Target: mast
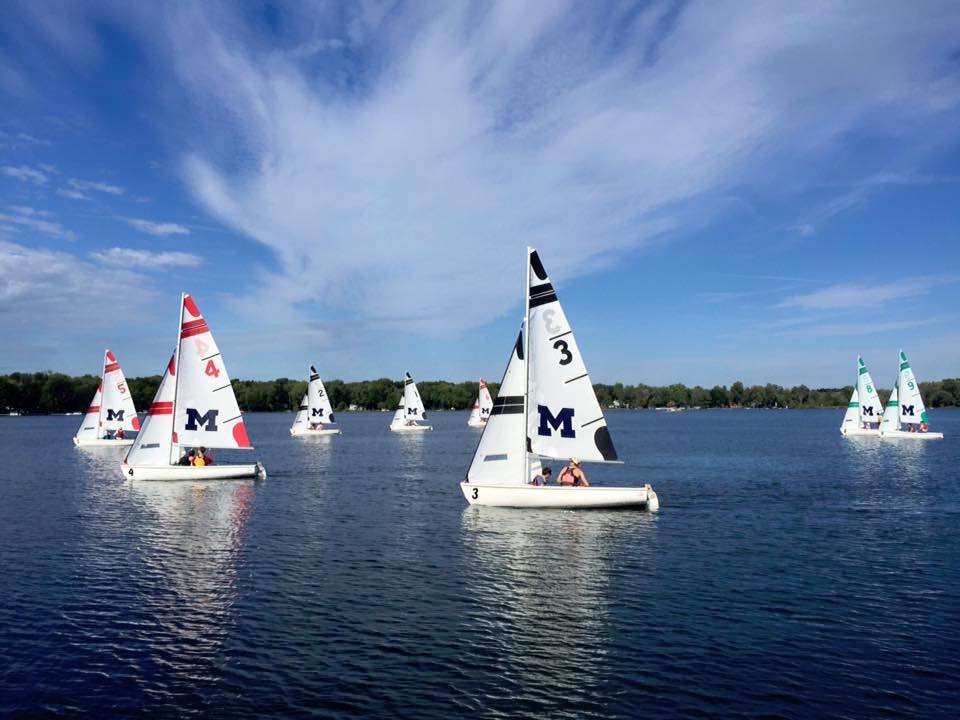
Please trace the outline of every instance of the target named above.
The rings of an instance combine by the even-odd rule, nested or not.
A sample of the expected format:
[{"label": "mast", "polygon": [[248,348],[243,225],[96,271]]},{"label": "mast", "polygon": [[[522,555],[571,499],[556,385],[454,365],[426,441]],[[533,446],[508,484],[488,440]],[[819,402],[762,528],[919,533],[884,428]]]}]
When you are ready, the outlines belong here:
[{"label": "mast", "polygon": [[175,465],[179,458],[174,458],[175,444],[173,441],[173,435],[176,431],[177,401],[177,394],[180,376],[181,364],[180,360],[182,315],[185,293],[181,293],[181,304],[180,304],[177,324],[176,343],[176,348],[174,356],[174,384],[173,407],[173,420],[171,432],[171,436],[170,457],[169,461],[171,465]]},{"label": "mast", "polygon": [[102,412],[104,403],[103,392],[103,387],[105,379],[105,374],[107,358],[106,351],[105,351],[103,359],[100,388],[101,396],[100,404],[98,408],[98,419],[96,431],[96,438],[100,439],[101,435],[102,421]]},{"label": "mast", "polygon": [[524,383],[523,406],[523,421],[522,425],[523,431],[523,475],[520,481],[525,485],[529,479],[529,456],[527,450],[527,437],[529,421],[528,417],[529,373],[529,365],[530,361],[529,352],[530,292],[530,259],[531,247],[527,245],[527,253],[525,261],[525,282],[524,286],[525,314],[523,330],[524,336]]}]

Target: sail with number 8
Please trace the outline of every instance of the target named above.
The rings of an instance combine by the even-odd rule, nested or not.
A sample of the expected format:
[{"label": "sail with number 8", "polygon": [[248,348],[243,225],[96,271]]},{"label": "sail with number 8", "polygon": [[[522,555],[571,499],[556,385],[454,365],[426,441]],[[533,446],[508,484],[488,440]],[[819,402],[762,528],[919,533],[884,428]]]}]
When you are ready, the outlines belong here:
[{"label": "sail with number 8", "polygon": [[215,463],[199,466],[180,463],[188,448],[227,449],[252,449],[232,385],[220,352],[207,323],[191,296],[183,293],[180,306],[178,340],[174,355],[167,367],[142,429],[124,461],[122,469],[126,477],[145,480],[198,479],[228,479],[266,476],[261,463],[229,465]]},{"label": "sail with number 8", "polygon": [[521,332],[514,345],[501,386],[461,490],[470,504],[510,507],[550,507],[569,508],[639,506],[657,511],[660,501],[651,487],[603,487],[541,486],[530,484],[535,472],[539,472],[541,458],[563,459],[574,458],[587,462],[606,463],[617,461],[617,454],[572,329],[559,302],[557,294],[536,251],[528,247],[526,269],[526,313]]},{"label": "sail with number 8", "polygon": [[858,356],[858,380],[853,392],[840,429],[841,433],[846,436],[878,435],[883,411],[875,385],[862,357]]}]

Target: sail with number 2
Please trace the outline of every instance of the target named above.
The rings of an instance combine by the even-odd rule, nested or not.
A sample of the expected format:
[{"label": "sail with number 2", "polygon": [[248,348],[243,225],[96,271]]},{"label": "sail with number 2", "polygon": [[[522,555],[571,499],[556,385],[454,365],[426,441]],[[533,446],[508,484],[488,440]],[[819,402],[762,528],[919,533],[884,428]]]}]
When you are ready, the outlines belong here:
[{"label": "sail with number 2", "polygon": [[322,381],[315,367],[311,365],[307,391],[301,402],[293,425],[290,430],[291,434],[295,436],[324,435],[335,435],[341,432],[335,421],[332,406]]},{"label": "sail with number 2", "polygon": [[526,317],[510,357],[504,377],[465,480],[460,487],[470,504],[516,507],[595,507],[642,506],[654,511],[660,506],[656,494],[649,485],[638,487],[582,487],[539,485],[530,483],[545,458],[604,463],[617,462],[617,454],[572,329],[559,302],[557,293],[536,251],[528,248],[526,275]]},{"label": "sail with number 2", "polygon": [[425,424],[427,416],[417,386],[410,373],[405,372],[403,394],[398,408],[394,415],[389,430],[396,432],[406,432],[432,430],[432,426]]},{"label": "sail with number 2", "polygon": [[126,476],[137,479],[223,479],[265,476],[262,464],[226,465],[216,463],[192,465],[183,463],[185,450],[189,448],[252,450],[234,391],[221,354],[207,323],[191,296],[184,293],[181,298],[178,341],[174,356],[168,365],[137,442],[131,448],[122,466]]}]

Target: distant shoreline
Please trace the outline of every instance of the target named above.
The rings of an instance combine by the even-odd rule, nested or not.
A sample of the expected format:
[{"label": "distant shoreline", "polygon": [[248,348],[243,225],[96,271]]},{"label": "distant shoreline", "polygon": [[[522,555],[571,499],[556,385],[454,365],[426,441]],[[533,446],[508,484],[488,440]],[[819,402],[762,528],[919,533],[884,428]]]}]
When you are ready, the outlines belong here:
[{"label": "distant shoreline", "polygon": [[[773,384],[747,386],[739,380],[728,386],[719,384],[709,388],[679,384],[660,386],[595,383],[593,387],[603,409],[658,409],[691,411],[695,409],[801,409],[844,408],[848,405],[853,387],[811,389],[803,384],[789,388]],[[86,412],[101,378],[92,375],[72,376],[53,372],[0,374],[0,414],[44,415]],[[280,378],[272,380],[232,380],[240,409],[245,412],[290,412],[297,408],[306,390],[306,380]],[[325,380],[325,386],[335,411],[395,409],[400,399],[402,382],[391,377],[356,382]],[[469,410],[478,394],[478,381],[428,381],[417,381],[426,411]],[[927,405],[932,408],[960,406],[960,377],[920,383],[920,388]],[[149,407],[160,381],[160,376],[127,378],[127,384],[137,408],[142,411]],[[500,383],[488,383],[491,392],[495,397]],[[890,391],[879,390],[883,404]]]}]

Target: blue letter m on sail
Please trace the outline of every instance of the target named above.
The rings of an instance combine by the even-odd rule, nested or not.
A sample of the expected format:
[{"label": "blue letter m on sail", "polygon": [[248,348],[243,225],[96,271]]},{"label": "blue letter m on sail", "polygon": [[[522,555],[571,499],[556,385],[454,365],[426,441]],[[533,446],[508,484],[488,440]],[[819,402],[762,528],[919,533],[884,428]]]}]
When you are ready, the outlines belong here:
[{"label": "blue letter m on sail", "polygon": [[907,415],[913,417],[914,415],[914,405],[901,405],[903,415]]},{"label": "blue letter m on sail", "polygon": [[218,410],[212,409],[201,415],[195,408],[187,408],[187,421],[185,427],[186,430],[195,431],[198,429],[198,424],[203,426],[205,431],[217,431],[216,418],[217,420]]},{"label": "blue letter m on sail", "polygon": [[323,409],[321,408],[313,408],[312,411],[312,416],[316,417],[317,416],[323,417]]},{"label": "blue letter m on sail", "polygon": [[124,411],[123,409],[116,411],[109,409],[107,411],[107,421],[124,421]]},{"label": "blue letter m on sail", "polygon": [[561,437],[566,438],[576,438],[573,426],[574,408],[563,408],[555,417],[547,406],[538,405],[538,410],[540,418],[540,422],[538,432],[539,436],[552,436],[552,430],[560,430]]}]

